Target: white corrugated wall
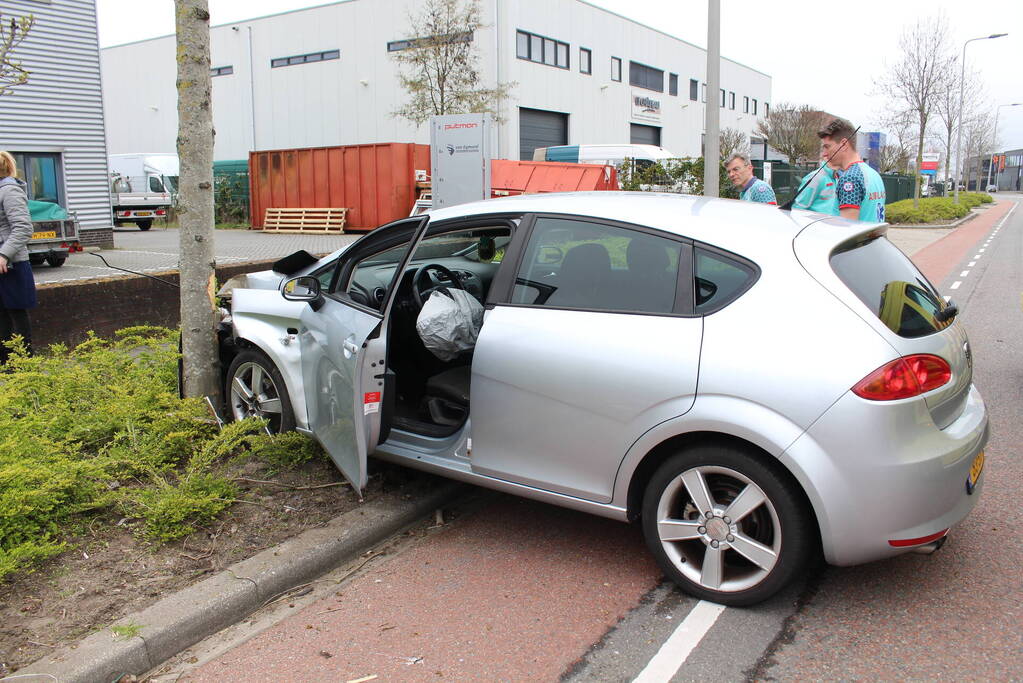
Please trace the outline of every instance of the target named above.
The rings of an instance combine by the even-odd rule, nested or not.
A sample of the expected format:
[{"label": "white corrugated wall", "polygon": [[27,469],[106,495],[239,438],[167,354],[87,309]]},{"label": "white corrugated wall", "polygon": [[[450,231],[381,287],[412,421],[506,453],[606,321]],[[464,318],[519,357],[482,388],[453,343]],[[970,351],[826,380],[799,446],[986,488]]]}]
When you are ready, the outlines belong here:
[{"label": "white corrugated wall", "polygon": [[96,16],[95,0],[53,0],[47,3],[24,0],[5,0],[3,4],[4,20],[29,14],[35,16],[35,25],[14,54],[31,73],[28,83],[14,88],[13,94],[0,97],[0,149],[22,152],[61,152],[63,160],[65,191],[69,210],[76,211],[82,228],[111,228],[111,215]]}]

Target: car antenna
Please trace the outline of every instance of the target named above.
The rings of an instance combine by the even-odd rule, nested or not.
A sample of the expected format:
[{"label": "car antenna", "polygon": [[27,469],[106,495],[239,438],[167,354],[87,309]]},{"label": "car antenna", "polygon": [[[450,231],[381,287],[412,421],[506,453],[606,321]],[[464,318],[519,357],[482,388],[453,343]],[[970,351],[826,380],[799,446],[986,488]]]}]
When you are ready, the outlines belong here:
[{"label": "car antenna", "polygon": [[97,257],[109,268],[126,272],[130,274],[146,277],[157,281],[172,287],[179,288],[180,290],[180,285],[145,273],[134,271],[109,264],[103,256],[95,252],[89,252],[93,255]]},{"label": "car antenna", "polygon": [[[782,205],[779,208],[786,211],[791,211],[793,205],[795,200],[823,168],[828,164],[826,160],[818,169],[809,176],[807,178],[794,195]],[[848,142],[850,138],[845,138],[836,151],[840,151]],[[859,126],[853,131],[852,136],[855,136],[858,132],[861,126]]]}]

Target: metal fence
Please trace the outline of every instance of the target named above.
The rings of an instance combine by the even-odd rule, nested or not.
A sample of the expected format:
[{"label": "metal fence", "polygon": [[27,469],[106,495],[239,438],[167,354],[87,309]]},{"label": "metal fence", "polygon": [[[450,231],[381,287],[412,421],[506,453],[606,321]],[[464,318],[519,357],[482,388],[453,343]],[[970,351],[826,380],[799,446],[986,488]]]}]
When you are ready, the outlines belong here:
[{"label": "metal fence", "polygon": [[[786,202],[794,195],[799,188],[804,177],[816,170],[817,166],[794,165],[778,162],[771,162],[771,185],[777,195],[779,204]],[[881,174],[885,187],[886,203],[891,203],[913,197],[913,176],[894,174]],[[763,180],[763,160],[753,160],[755,176]]]}]

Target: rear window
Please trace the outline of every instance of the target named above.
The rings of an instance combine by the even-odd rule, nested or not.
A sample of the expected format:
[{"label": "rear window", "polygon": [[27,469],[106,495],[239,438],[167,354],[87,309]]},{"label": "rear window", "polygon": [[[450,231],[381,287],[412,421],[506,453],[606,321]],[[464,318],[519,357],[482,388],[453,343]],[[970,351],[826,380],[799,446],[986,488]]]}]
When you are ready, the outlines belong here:
[{"label": "rear window", "polygon": [[939,321],[934,316],[947,305],[930,283],[901,251],[885,238],[877,238],[871,241],[847,250],[835,252],[831,257],[832,268],[843,282],[892,331],[905,338],[914,338],[932,334],[950,325],[953,320]]}]

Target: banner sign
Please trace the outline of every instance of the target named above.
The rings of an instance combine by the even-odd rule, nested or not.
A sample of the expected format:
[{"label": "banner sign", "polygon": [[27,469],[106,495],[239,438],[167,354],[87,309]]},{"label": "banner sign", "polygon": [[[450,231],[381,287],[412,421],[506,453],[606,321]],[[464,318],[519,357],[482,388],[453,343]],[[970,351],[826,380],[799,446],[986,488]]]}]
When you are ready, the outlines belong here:
[{"label": "banner sign", "polygon": [[634,120],[650,121],[660,123],[661,121],[661,102],[645,94],[633,92],[631,94],[631,115]]}]

